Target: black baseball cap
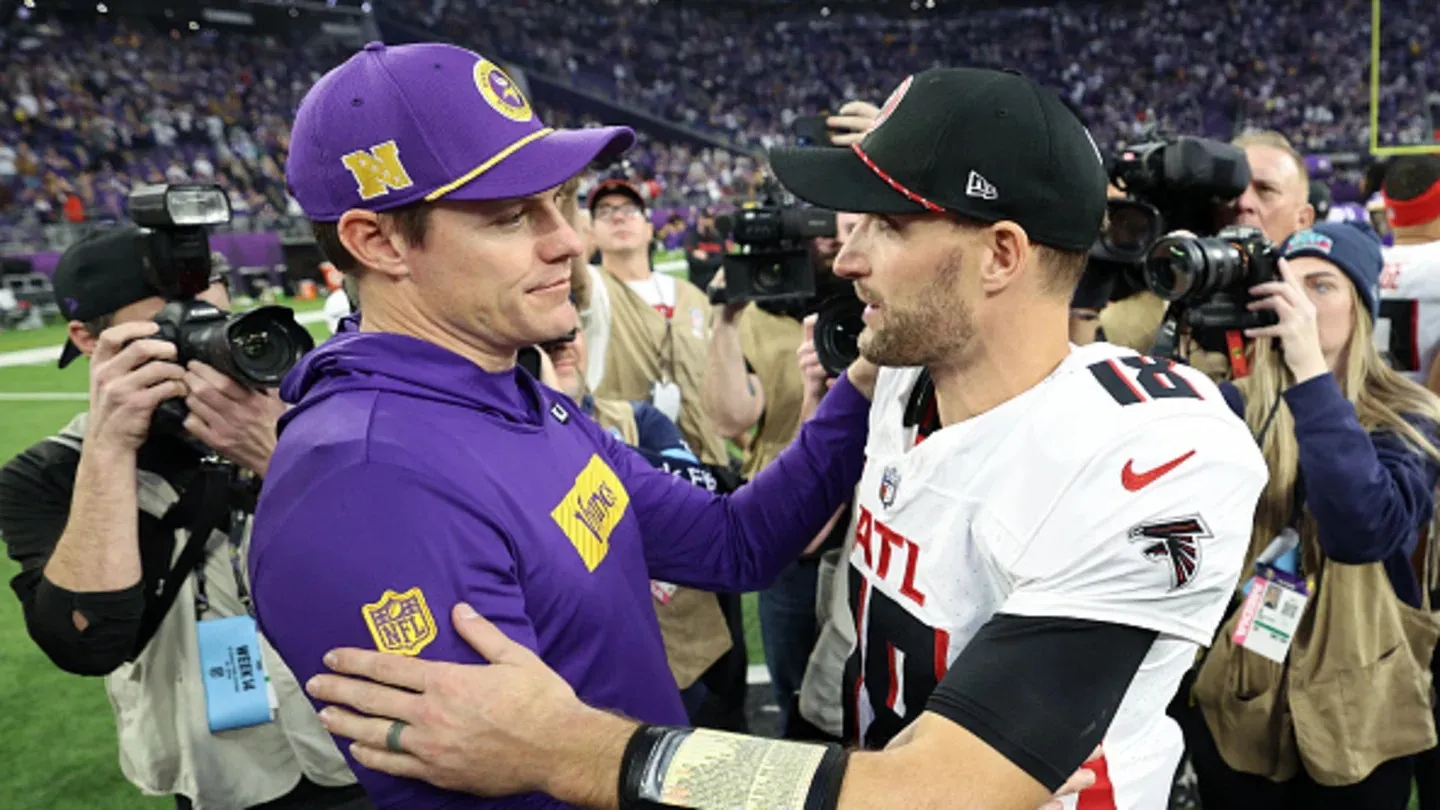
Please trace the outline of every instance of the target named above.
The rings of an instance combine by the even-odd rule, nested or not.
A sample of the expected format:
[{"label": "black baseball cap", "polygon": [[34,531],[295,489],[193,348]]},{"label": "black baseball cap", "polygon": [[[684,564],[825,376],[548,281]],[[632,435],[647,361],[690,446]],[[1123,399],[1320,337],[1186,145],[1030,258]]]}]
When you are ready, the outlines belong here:
[{"label": "black baseball cap", "polygon": [[627,197],[636,203],[643,213],[649,209],[643,196],[635,186],[623,179],[610,179],[600,182],[591,192],[588,202],[588,209],[593,217],[594,211],[600,200],[607,196],[616,195]]},{"label": "black baseball cap", "polygon": [[[162,294],[147,281],[138,229],[126,227],[93,232],[70,246],[62,255],[53,274],[52,283],[57,303],[68,320],[86,321],[109,314],[137,301]],[[58,366],[64,368],[83,353],[67,339]]]},{"label": "black baseball cap", "polygon": [[968,68],[935,68],[906,78],[885,103],[873,128],[861,142],[850,147],[780,147],[770,151],[770,163],[779,182],[798,198],[820,207],[845,212],[889,214],[952,213],[984,223],[1009,220],[1021,225],[1033,242],[1068,251],[1087,251],[1099,236],[1106,208],[1107,175],[1100,152],[1082,122],[1055,94],[1016,72]]}]

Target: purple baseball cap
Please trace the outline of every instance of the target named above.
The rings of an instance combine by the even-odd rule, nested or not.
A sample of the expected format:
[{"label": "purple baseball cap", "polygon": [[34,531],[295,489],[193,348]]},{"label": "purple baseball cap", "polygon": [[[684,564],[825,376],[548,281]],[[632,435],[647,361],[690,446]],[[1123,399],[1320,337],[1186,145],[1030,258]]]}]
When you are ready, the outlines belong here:
[{"label": "purple baseball cap", "polygon": [[291,192],[312,221],[336,221],[348,209],[381,211],[424,200],[488,200],[524,197],[555,187],[583,171],[593,160],[620,155],[634,143],[634,132],[624,126],[559,131],[543,125],[518,87],[495,63],[469,50],[438,42],[389,47],[374,41],[317,81],[300,103],[293,127],[286,176]]}]

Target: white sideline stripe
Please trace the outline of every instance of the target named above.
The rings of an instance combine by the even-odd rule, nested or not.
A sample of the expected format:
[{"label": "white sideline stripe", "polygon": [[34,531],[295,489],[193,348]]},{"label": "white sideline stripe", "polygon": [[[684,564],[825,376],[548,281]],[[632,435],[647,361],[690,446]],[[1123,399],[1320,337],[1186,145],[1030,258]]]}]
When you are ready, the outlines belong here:
[{"label": "white sideline stripe", "polygon": [[[52,364],[58,362],[63,346],[56,345],[16,351],[0,353],[0,368],[25,365],[46,364]],[[303,325],[324,321],[324,313],[320,311],[296,313],[296,321]]]},{"label": "white sideline stripe", "polygon": [[39,401],[88,401],[88,393],[64,392],[24,392],[22,393],[0,393],[0,402]]},{"label": "white sideline stripe", "polygon": [[751,685],[764,684],[769,684],[771,681],[767,666],[762,665],[749,665],[747,669],[747,684]]}]

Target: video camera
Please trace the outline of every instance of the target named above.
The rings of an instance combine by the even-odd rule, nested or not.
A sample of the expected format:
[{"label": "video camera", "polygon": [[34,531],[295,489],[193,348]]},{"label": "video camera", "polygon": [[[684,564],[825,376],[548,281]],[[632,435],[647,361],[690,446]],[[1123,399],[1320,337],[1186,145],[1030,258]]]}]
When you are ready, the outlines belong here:
[{"label": "video camera", "polygon": [[[1167,324],[1182,318],[1196,333],[1243,329],[1274,322],[1273,312],[1251,313],[1247,308],[1249,287],[1278,277],[1277,251],[1256,228],[1230,227],[1215,234],[1217,207],[1242,195],[1250,184],[1249,163],[1243,149],[1226,143],[1198,137],[1157,137],[1153,135],[1142,143],[1123,146],[1110,165],[1110,182],[1128,196],[1109,200],[1105,230],[1091,250],[1086,274],[1105,274],[1114,280],[1110,300],[1119,300],[1146,288],[1171,304]],[[1180,230],[1202,235],[1165,236]]]},{"label": "video camera", "polygon": [[816,288],[809,243],[811,239],[836,236],[835,213],[830,211],[783,204],[783,191],[772,181],[767,181],[756,204],[716,218],[717,232],[739,247],[723,257],[722,265],[725,275],[725,287],[715,292],[713,303],[729,303],[803,300],[815,296]]},{"label": "video camera", "polygon": [[864,326],[861,316],[865,307],[856,296],[852,284],[819,269],[812,251],[811,239],[836,237],[836,217],[834,211],[797,206],[772,179],[762,187],[759,204],[716,218],[718,232],[739,247],[722,258],[726,286],[711,291],[711,303],[735,304],[752,301],[769,311],[801,317],[810,313],[816,313],[815,344],[822,365],[830,375],[838,377],[858,356],[857,339]]},{"label": "video camera", "polygon": [[[243,385],[254,388],[275,387],[315,344],[308,331],[299,325],[289,307],[266,306],[235,315],[195,298],[214,282],[207,227],[228,223],[232,217],[228,199],[221,187],[204,184],[146,185],[136,187],[128,197],[128,213],[140,230],[137,238],[147,280],[167,302],[154,321],[161,327],[153,339],[170,342],[177,347],[176,363],[184,365],[193,360],[203,361]],[[183,400],[173,400],[160,406],[167,416],[184,421],[185,411]]]}]

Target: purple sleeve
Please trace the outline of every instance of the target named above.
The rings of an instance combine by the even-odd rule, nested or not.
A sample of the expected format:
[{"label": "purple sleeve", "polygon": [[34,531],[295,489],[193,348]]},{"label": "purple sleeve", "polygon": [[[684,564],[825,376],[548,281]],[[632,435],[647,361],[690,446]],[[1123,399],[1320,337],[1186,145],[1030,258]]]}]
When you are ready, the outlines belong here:
[{"label": "purple sleeve", "polygon": [[[302,684],[322,670],[321,656],[334,647],[349,646],[467,664],[484,660],[451,629],[450,610],[458,601],[466,601],[514,640],[534,650],[538,643],[526,614],[508,542],[501,531],[445,493],[453,489],[400,466],[364,462],[335,470],[301,492],[262,498],[254,531],[259,550],[250,563],[255,605],[262,631]],[[348,756],[349,739],[336,741],[377,808],[511,808],[544,806],[530,799],[486,800],[461,795],[365,769]]]},{"label": "purple sleeve", "polygon": [[815,416],[804,425],[793,443],[751,481],[729,496],[717,496],[651,467],[643,458],[606,435],[609,459],[626,486],[644,541],[649,572],[654,578],[707,590],[733,592],[763,589],[798,556],[840,506],[851,500],[863,467],[870,401],[842,376],[826,396]]},{"label": "purple sleeve", "polygon": [[[1383,561],[1395,554],[1408,559],[1418,541],[1418,529],[1430,521],[1434,507],[1434,489],[1440,468],[1430,457],[1391,433],[1369,434],[1359,422],[1352,404],[1344,397],[1334,376],[1328,373],[1291,387],[1283,395],[1295,419],[1295,429],[1307,503],[1317,522],[1319,542],[1326,556],[1340,563],[1355,564]],[[1427,422],[1415,425],[1432,442],[1436,441],[1435,426]]]}]

